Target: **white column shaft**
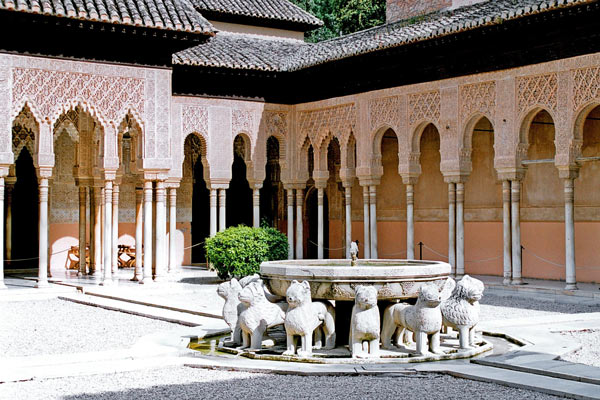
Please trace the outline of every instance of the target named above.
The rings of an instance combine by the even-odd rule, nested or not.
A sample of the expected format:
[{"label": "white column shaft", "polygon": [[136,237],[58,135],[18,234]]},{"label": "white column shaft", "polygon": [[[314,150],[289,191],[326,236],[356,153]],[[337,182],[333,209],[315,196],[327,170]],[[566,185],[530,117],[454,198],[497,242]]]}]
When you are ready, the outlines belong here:
[{"label": "white column shaft", "polygon": [[350,244],[352,241],[352,230],[351,207],[352,206],[351,197],[352,187],[345,187],[345,244],[346,252],[345,256],[347,259],[351,259],[350,250]]},{"label": "white column shaft", "polygon": [[369,190],[368,186],[363,186],[363,221],[364,239],[363,237],[364,243],[363,245],[364,249],[364,258],[367,259],[371,258],[370,243],[370,233],[369,200]]},{"label": "white column shaft", "polygon": [[86,205],[87,201],[86,196],[86,187],[80,185],[79,190],[79,265],[79,275],[86,275],[86,223]]},{"label": "white column shaft", "polygon": [[4,241],[4,207],[5,185],[5,181],[4,177],[0,177],[0,289],[6,289],[6,286],[4,282],[4,245],[3,247]]},{"label": "white column shaft", "polygon": [[575,252],[574,223],[574,179],[564,179],[564,186],[565,212],[565,253],[566,258],[565,262],[566,270],[566,290],[577,290],[576,275]]},{"label": "white column shaft", "polygon": [[407,250],[406,259],[412,260],[415,258],[414,253],[414,184],[407,184],[406,187],[407,214],[406,216],[407,222]]},{"label": "white column shaft", "polygon": [[112,260],[111,265],[112,267],[113,279],[118,279],[118,252],[119,220],[118,216],[119,210],[119,185],[114,185],[113,189],[112,206],[112,238],[111,242],[112,246]]},{"label": "white column shaft", "polygon": [[448,183],[448,202],[449,204],[448,208],[449,214],[448,220],[449,224],[448,229],[448,261],[451,266],[451,273],[455,275],[457,271],[456,268],[456,183]]},{"label": "white column shaft", "polygon": [[48,272],[47,274],[48,266],[48,201],[49,195],[48,178],[40,178],[39,181],[39,261],[38,282],[36,287],[48,287]]},{"label": "white column shaft", "polygon": [[93,255],[95,262],[94,274],[97,275],[101,274],[102,270],[102,189],[96,186],[94,189],[94,255]]},{"label": "white column shaft", "polygon": [[458,182],[456,185],[456,252],[456,276],[463,276],[465,273],[464,241],[464,183]]},{"label": "white column shaft", "polygon": [[167,269],[167,251],[166,247],[167,243],[166,228],[166,190],[164,181],[156,181],[156,236],[155,234],[156,241],[156,263],[155,280],[159,280],[164,279]]},{"label": "white column shaft", "polygon": [[216,235],[217,231],[217,190],[215,189],[210,189],[210,237],[214,237]]},{"label": "white column shaft", "polygon": [[324,259],[324,217],[323,213],[324,201],[324,188],[317,188],[318,215],[318,228],[317,251],[317,259]]},{"label": "white column shaft", "polygon": [[144,206],[143,215],[144,219],[143,252],[143,273],[144,275],[142,283],[152,283],[153,245],[152,241],[153,237],[153,231],[152,227],[153,217],[153,186],[152,181],[144,181]]},{"label": "white column shaft", "polygon": [[370,186],[369,188],[370,194],[369,198],[370,204],[370,249],[370,256],[373,260],[378,258],[378,253],[377,222],[376,199],[376,186]]},{"label": "white column shaft", "polygon": [[226,228],[226,189],[219,189],[219,230],[220,232],[225,230]]},{"label": "white column shaft", "polygon": [[254,189],[253,192],[253,227],[258,228],[260,225],[260,190],[258,189]]},{"label": "white column shaft", "polygon": [[113,235],[112,226],[112,204],[113,182],[106,179],[104,188],[105,208],[104,233],[104,271],[102,285],[112,285],[112,245],[113,241],[112,239]]},{"label": "white column shaft", "polygon": [[511,183],[511,206],[512,250],[512,284],[522,284],[521,246],[520,219],[520,181],[514,180]]},{"label": "white column shaft", "polygon": [[6,244],[6,259],[10,261],[12,258],[12,192],[14,189],[14,184],[9,186],[5,187],[6,191],[6,217],[5,215],[6,221],[6,234],[5,238]]},{"label": "white column shaft", "polygon": [[169,255],[169,273],[175,272],[180,268],[177,264],[176,249],[176,235],[177,231],[176,226],[176,212],[177,188],[169,188]]},{"label": "white column shaft", "polygon": [[303,259],[303,189],[296,189],[296,251],[296,259]]},{"label": "white column shaft", "polygon": [[503,189],[503,245],[503,284],[507,285],[510,284],[512,275],[511,244],[511,196],[510,181],[506,180],[502,181]]},{"label": "white column shaft", "polygon": [[293,189],[287,189],[287,227],[288,249],[288,259],[294,259],[294,219],[293,221],[294,215],[294,193]]},{"label": "white column shaft", "polygon": [[142,269],[143,265],[143,188],[136,188],[136,209],[135,232],[135,265],[133,281],[141,281],[143,278],[143,273]]}]

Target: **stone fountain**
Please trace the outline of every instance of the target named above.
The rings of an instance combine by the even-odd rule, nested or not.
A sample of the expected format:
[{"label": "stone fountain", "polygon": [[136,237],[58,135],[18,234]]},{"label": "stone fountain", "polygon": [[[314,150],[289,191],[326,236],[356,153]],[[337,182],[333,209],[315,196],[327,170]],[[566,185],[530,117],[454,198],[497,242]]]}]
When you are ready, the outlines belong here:
[{"label": "stone fountain", "polygon": [[[259,275],[224,283],[220,293],[225,299],[228,316],[224,315],[232,330],[232,341],[221,343],[221,350],[260,359],[330,363],[365,362],[409,362],[438,360],[470,357],[492,349],[491,344],[474,335],[479,316],[478,302],[483,293],[483,285],[480,281],[466,276],[457,283],[450,277],[451,267],[448,263],[433,261],[399,260],[357,260],[354,256],[352,260],[292,260],[264,262],[261,266]],[[268,335],[272,339],[269,347],[265,347],[263,340]],[[272,330],[279,325],[279,341]],[[459,333],[451,334],[452,327]]]}]

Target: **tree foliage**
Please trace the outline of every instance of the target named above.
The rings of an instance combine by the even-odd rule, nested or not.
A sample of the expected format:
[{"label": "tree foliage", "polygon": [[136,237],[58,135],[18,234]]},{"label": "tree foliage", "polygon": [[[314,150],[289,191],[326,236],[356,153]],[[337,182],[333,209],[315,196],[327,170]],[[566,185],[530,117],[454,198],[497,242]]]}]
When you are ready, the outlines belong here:
[{"label": "tree foliage", "polygon": [[355,32],[385,23],[386,0],[290,0],[290,1],[324,21],[324,26],[318,29],[308,32],[305,39],[310,42],[316,42]]}]

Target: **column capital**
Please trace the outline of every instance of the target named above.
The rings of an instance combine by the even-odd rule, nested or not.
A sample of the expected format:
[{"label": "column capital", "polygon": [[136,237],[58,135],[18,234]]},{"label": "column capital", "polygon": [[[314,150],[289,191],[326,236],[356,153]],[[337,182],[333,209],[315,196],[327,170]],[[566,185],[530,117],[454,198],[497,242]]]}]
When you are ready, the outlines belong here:
[{"label": "column capital", "polygon": [[116,174],[116,170],[105,170],[103,171],[104,179],[107,181],[115,181],[117,178]]},{"label": "column capital", "polygon": [[52,176],[52,172],[53,168],[51,167],[38,167],[36,172],[37,172],[38,179],[50,179]]},{"label": "column capital", "polygon": [[380,178],[376,178],[371,176],[372,177],[364,178],[360,178],[359,176],[359,185],[364,187],[377,186],[380,184]]},{"label": "column capital", "polygon": [[468,179],[469,175],[464,173],[465,172],[456,171],[458,172],[444,172],[443,174],[444,182],[449,183],[465,183]]},{"label": "column capital", "polygon": [[575,165],[569,165],[567,166],[557,166],[557,168],[559,172],[559,178],[561,179],[572,180],[578,178],[579,174],[579,166]]},{"label": "column capital", "polygon": [[523,168],[496,168],[498,180],[520,181],[523,180],[526,170],[523,166]]},{"label": "column capital", "polygon": [[403,174],[401,175],[404,186],[405,185],[416,185],[418,181],[419,175],[413,174]]},{"label": "column capital", "polygon": [[[0,177],[7,177],[9,174],[10,169],[10,165],[6,164],[0,164]],[[16,178],[15,176],[15,180],[16,182]]]}]

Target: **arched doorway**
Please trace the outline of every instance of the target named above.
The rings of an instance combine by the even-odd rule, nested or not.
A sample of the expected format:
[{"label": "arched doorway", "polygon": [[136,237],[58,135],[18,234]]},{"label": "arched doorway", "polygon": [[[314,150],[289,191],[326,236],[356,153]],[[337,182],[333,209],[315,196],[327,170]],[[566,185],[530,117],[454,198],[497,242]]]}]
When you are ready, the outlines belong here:
[{"label": "arched doorway", "polygon": [[562,183],[554,163],[555,155],[555,125],[552,117],[545,109],[535,112],[526,132],[526,138],[528,145],[527,160],[540,161],[528,165],[523,181],[520,216],[521,220],[521,243],[524,249],[522,256],[522,275],[536,278],[561,280],[565,279],[565,269],[540,260],[536,255],[540,256],[555,263],[564,264],[565,257],[564,234],[564,192]]},{"label": "arched doorway", "polygon": [[232,176],[226,198],[226,218],[227,226],[236,226],[242,224],[248,226],[252,226],[253,219],[252,198],[252,192],[247,179],[247,170],[246,159],[249,146],[241,135],[237,135],[234,141],[234,158],[232,168]]},{"label": "arched doorway", "polygon": [[472,172],[465,184],[465,272],[471,274],[502,275],[503,269],[503,238],[502,228],[502,183],[498,180],[494,167],[494,130],[490,121],[485,117],[480,117],[475,123],[470,133],[470,143],[465,143],[466,147],[471,149]]},{"label": "arched doorway", "polygon": [[429,124],[423,129],[419,142],[421,174],[414,189],[414,207],[415,213],[414,218],[415,222],[414,226],[415,234],[414,238],[416,247],[414,256],[419,259],[420,253],[417,243],[423,242],[423,259],[447,261],[448,237],[448,188],[440,169],[441,158],[440,149],[440,136],[438,130],[433,124]]},{"label": "arched doorway", "polygon": [[38,263],[37,259],[30,259],[38,257],[39,251],[38,243],[39,235],[38,230],[39,200],[37,177],[32,157],[27,148],[23,148],[17,156],[15,164],[16,181],[12,190],[11,209],[11,259],[24,261],[11,261],[8,265],[13,269],[38,268]]},{"label": "arched doorway", "polygon": [[327,149],[327,165],[329,176],[325,193],[324,200],[324,258],[335,258],[339,259],[345,257],[344,232],[343,224],[344,208],[344,190],[340,176],[341,160],[341,149],[338,140],[334,136],[329,143]]},{"label": "arched doorway", "polygon": [[262,187],[260,191],[260,215],[269,225],[275,227],[281,231],[285,228],[280,225],[284,222],[282,217],[283,213],[283,209],[280,210],[280,205],[283,205],[283,188],[280,178],[281,170],[279,162],[280,154],[280,148],[279,141],[274,136],[270,136],[267,141],[267,162],[265,167],[266,171],[266,176]]}]

